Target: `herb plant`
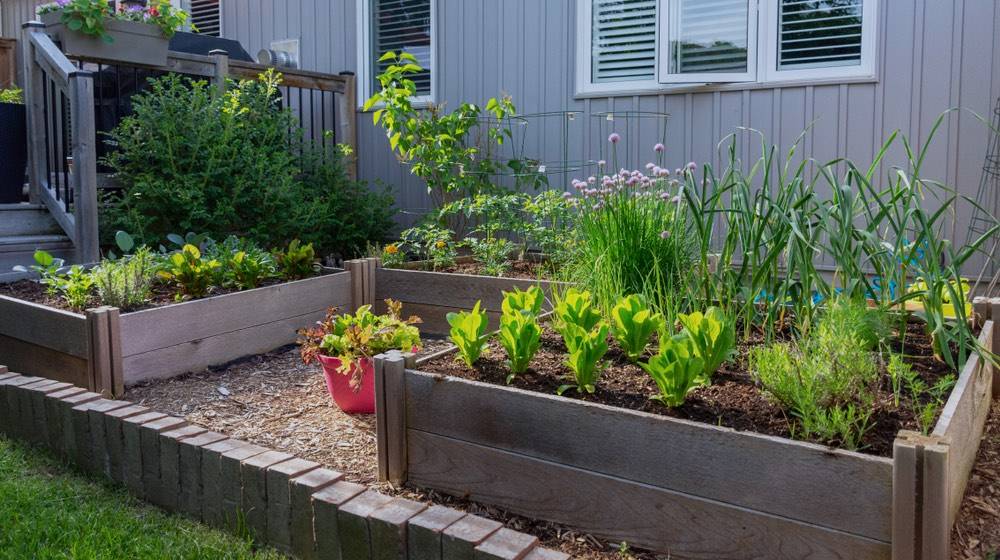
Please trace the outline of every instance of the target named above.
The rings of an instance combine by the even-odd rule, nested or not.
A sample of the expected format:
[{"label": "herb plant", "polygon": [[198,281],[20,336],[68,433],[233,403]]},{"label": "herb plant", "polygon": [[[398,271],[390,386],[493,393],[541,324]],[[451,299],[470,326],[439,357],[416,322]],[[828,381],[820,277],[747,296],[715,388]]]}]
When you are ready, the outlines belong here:
[{"label": "herb plant", "polygon": [[652,335],[663,328],[664,320],[661,314],[651,309],[643,296],[635,294],[623,298],[612,308],[611,313],[614,337],[618,342],[629,359],[634,362],[642,355]]},{"label": "herb plant", "polygon": [[685,337],[674,337],[661,340],[659,352],[653,356],[645,363],[639,363],[640,367],[650,375],[661,393],[650,398],[670,407],[677,407],[683,405],[688,394],[692,390],[701,384],[700,380],[704,371],[704,361],[698,357],[689,338]]},{"label": "herb plant", "polygon": [[573,372],[575,383],[562,385],[557,390],[557,394],[561,394],[570,389],[575,389],[579,392],[594,393],[596,382],[600,373],[600,361],[608,350],[607,338],[609,329],[606,323],[601,322],[591,330],[585,330],[575,324],[570,323],[565,326],[563,336],[569,350],[569,354],[566,363],[567,367]]},{"label": "herb plant", "polygon": [[86,308],[90,300],[94,283],[92,278],[89,272],[81,266],[73,265],[59,281],[59,288],[68,305],[75,310],[79,311]]},{"label": "herb plant", "polygon": [[483,239],[471,237],[466,239],[466,243],[471,248],[474,259],[482,265],[483,273],[488,276],[503,276],[510,268],[509,258],[513,250],[511,242],[504,238],[487,238]]},{"label": "herb plant", "polygon": [[480,310],[481,302],[477,301],[473,309],[467,312],[463,311],[458,313],[452,312],[447,314],[447,320],[450,326],[450,340],[457,346],[460,356],[467,366],[472,367],[486,347],[490,336],[487,332],[488,326],[488,318],[485,311]]},{"label": "herb plant", "polygon": [[695,312],[688,314],[678,314],[678,321],[683,327],[680,336],[686,337],[691,341],[695,354],[703,360],[705,369],[701,378],[701,382],[707,385],[711,383],[711,377],[723,363],[731,359],[735,352],[735,328],[732,322],[719,307],[708,307],[705,313]]},{"label": "herb plant", "polygon": [[148,301],[152,284],[156,276],[158,264],[156,257],[147,247],[142,246],[132,254],[113,260],[104,260],[90,272],[98,299],[102,305],[117,307],[125,311],[139,307]]},{"label": "herb plant", "polygon": [[185,295],[193,298],[204,297],[213,285],[217,272],[223,265],[216,259],[203,259],[201,252],[196,246],[188,244],[181,251],[171,254],[164,266],[158,273],[162,279],[176,284],[182,292],[177,294],[176,299],[180,300]]},{"label": "herb plant", "polygon": [[512,382],[516,376],[526,371],[532,359],[539,348],[541,331],[535,315],[526,309],[519,309],[507,306],[505,301],[505,308],[501,316],[500,323],[499,340],[507,355],[509,367],[511,371],[506,380],[508,384]]},{"label": "herb plant", "polygon": [[315,273],[318,268],[315,251],[311,243],[303,245],[297,238],[290,242],[285,250],[274,252],[274,260],[282,277],[288,280],[302,279]]}]

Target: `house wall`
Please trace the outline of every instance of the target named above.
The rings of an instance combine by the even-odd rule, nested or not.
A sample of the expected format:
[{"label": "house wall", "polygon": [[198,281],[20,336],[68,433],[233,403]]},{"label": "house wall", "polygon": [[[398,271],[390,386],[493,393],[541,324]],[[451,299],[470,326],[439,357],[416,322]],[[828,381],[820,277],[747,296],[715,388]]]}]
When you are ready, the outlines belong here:
[{"label": "house wall", "polygon": [[[672,114],[665,135],[671,168],[690,161],[725,163],[725,155],[716,150],[719,140],[743,126],[761,131],[769,141],[786,149],[805,131],[799,153],[823,161],[842,156],[867,163],[892,131],[898,129],[918,146],[923,146],[937,117],[952,106],[970,110],[951,113],[934,142],[923,175],[957,186],[963,194],[974,196],[978,188],[988,131],[970,111],[989,117],[1000,90],[1000,3],[990,0],[881,0],[879,24],[877,78],[871,81],[777,87],[704,87],[675,93],[574,98],[576,0],[437,0],[437,98],[452,107],[463,101],[481,102],[503,91],[511,94],[521,113],[569,110],[584,112],[570,126],[568,144],[570,161],[599,159],[610,124],[590,116],[601,111],[658,111]],[[275,39],[300,38],[302,67],[331,72],[357,70],[356,0],[224,0],[224,35],[241,40],[252,54]],[[359,170],[362,178],[396,186],[401,207],[414,216],[429,205],[425,190],[390,156],[387,139],[367,118],[359,118]],[[528,154],[545,145],[544,160],[556,163],[562,159],[562,125],[554,118],[530,120],[525,145]],[[643,165],[659,135],[655,118],[620,125],[634,166]],[[745,159],[760,155],[760,141],[744,133],[738,150]],[[902,143],[898,143],[885,160],[890,164],[904,163]],[[968,222],[971,212],[966,206],[955,214],[958,226]],[[569,177],[553,176],[553,188],[563,188]],[[572,175],[593,174],[592,168]]]},{"label": "house wall", "polygon": [[17,57],[17,67],[18,83],[21,83],[22,68],[21,47],[20,43],[22,36],[22,23],[35,19],[35,10],[36,6],[47,2],[43,0],[0,0],[0,37],[18,38]]}]

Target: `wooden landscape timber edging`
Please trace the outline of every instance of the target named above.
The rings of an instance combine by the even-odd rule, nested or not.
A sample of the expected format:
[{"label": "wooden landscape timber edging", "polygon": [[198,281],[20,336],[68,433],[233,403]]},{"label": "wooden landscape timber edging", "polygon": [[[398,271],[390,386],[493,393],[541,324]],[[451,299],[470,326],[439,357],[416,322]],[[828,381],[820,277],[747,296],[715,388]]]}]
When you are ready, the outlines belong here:
[{"label": "wooden landscape timber edging", "polygon": [[374,302],[376,310],[384,310],[383,299],[390,298],[402,301],[404,316],[417,315],[424,321],[420,326],[421,333],[440,336],[449,334],[450,328],[446,319],[447,313],[471,309],[481,299],[483,310],[487,312],[491,329],[499,328],[499,319],[503,297],[501,292],[538,286],[542,288],[548,300],[545,309],[551,308],[551,290],[563,283],[546,280],[532,280],[524,279],[382,268],[379,259],[369,259],[375,262],[377,271],[374,283]]},{"label": "wooden landscape timber edging", "polygon": [[127,488],[132,494],[163,509],[239,535],[302,559],[360,559],[435,560],[463,558],[483,560],[568,560],[567,554],[540,547],[536,537],[508,529],[497,522],[450,508],[381,494],[364,485],[347,481],[344,474],[294,456],[236,439],[126,401],[102,399],[98,394],[63,383],[15,374],[0,364],[0,433],[40,446],[76,466],[84,473]]},{"label": "wooden landscape timber edging", "polygon": [[125,386],[153,379],[170,377],[272,350],[294,342],[297,330],[323,318],[328,307],[346,308],[352,305],[350,272],[340,271],[311,278],[124,314],[109,306],[90,310],[83,314],[72,313],[0,295],[0,359],[16,370],[37,376],[69,382],[109,396],[122,396]]},{"label": "wooden landscape timber edging", "polygon": [[[989,407],[994,369],[974,358],[966,364],[931,436],[901,431],[890,459],[555,396],[417,371],[418,362],[408,355],[393,352],[377,357],[375,368],[379,471],[381,479],[437,490],[535,518],[557,522],[602,537],[672,554],[675,558],[822,558],[926,560],[948,557],[949,535],[979,443]],[[999,336],[992,320],[985,323],[978,341],[990,350]],[[460,307],[469,307],[478,295],[459,291]],[[393,291],[376,286],[377,293],[393,296]]]}]

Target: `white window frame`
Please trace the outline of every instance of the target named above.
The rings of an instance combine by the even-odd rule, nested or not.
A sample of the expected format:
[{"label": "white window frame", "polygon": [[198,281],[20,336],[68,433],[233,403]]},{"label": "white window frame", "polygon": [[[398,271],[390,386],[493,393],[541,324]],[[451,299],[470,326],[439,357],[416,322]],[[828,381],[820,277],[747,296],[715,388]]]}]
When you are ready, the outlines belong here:
[{"label": "white window frame", "polygon": [[752,10],[756,11],[756,24],[753,31],[756,45],[752,45],[751,65],[755,65],[756,77],[747,81],[732,79],[726,80],[724,75],[707,73],[669,76],[667,72],[669,60],[666,55],[660,56],[664,49],[667,10],[664,6],[671,0],[659,0],[657,19],[656,53],[657,51],[656,79],[614,82],[592,82],[592,0],[576,0],[576,62],[575,91],[576,97],[588,97],[644,94],[699,90],[739,90],[777,87],[784,85],[803,85],[821,83],[871,82],[877,79],[878,65],[877,59],[880,24],[879,0],[865,0],[863,10],[861,65],[817,68],[777,70],[778,0],[750,0]]},{"label": "white window frame", "polygon": [[670,49],[669,32],[671,23],[670,18],[669,0],[659,0],[657,7],[658,28],[665,37],[662,48],[658,41],[657,46],[657,61],[659,82],[664,84],[717,83],[752,82],[757,81],[758,24],[757,0],[746,0],[748,5],[747,12],[748,29],[747,34],[748,47],[747,54],[747,72],[734,72],[670,73]]},{"label": "white window frame", "polygon": [[[224,0],[219,0],[219,38],[225,38],[224,27]],[[190,13],[191,9],[190,4],[190,0],[170,0],[171,5],[176,9],[184,10]],[[190,17],[182,30],[185,31],[190,32],[192,23]]]},{"label": "white window frame", "polygon": [[[372,83],[374,77],[372,73],[374,60],[371,50],[371,6],[372,0],[356,0],[357,26],[358,43],[357,48],[357,104],[360,109],[373,94]],[[438,33],[437,0],[429,0],[431,23],[430,28],[431,42],[430,51],[431,59],[430,94],[414,96],[410,101],[416,106],[426,106],[435,103],[437,92],[438,56]]]}]

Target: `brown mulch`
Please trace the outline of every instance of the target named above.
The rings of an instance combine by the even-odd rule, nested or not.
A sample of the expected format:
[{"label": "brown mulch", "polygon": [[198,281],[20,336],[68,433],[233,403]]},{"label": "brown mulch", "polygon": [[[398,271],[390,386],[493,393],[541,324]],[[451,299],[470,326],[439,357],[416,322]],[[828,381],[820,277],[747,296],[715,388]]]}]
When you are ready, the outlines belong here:
[{"label": "brown mulch", "polygon": [[952,560],[995,560],[1000,557],[1000,401],[994,401],[991,413],[955,526],[952,533]]},{"label": "brown mulch", "polygon": [[[503,277],[512,278],[533,280],[544,279],[549,279],[552,275],[551,266],[545,263],[527,260],[515,260],[510,263],[510,267],[503,275]],[[473,275],[485,275],[482,265],[473,261],[464,262],[460,261],[454,265],[436,270],[437,272],[450,273]]]},{"label": "brown mulch", "polygon": [[[747,431],[782,437],[792,437],[794,423],[782,408],[776,405],[758,386],[745,365],[749,346],[740,348],[740,357],[722,367],[713,378],[712,386],[694,389],[683,406],[670,408],[648,398],[658,393],[655,382],[644,370],[629,361],[612,341],[605,357],[607,366],[599,378],[595,393],[589,394],[568,390],[563,396],[629,409],[681,418]],[[885,380],[878,389],[871,419],[873,426],[864,436],[859,451],[885,457],[891,456],[893,442],[899,430],[920,430],[905,391],[899,407],[895,407],[890,381]],[[543,331],[541,348],[532,360],[531,367],[512,382],[511,386],[534,391],[551,394],[572,379],[571,371],[565,366],[566,350],[561,337],[546,327]],[[422,370],[505,386],[509,371],[504,352],[497,341],[492,340],[487,353],[471,369],[449,357],[441,357],[422,366]],[[953,372],[933,357],[928,337],[916,325],[907,334],[906,359],[931,387],[942,376]],[[817,443],[836,445],[836,441],[817,441]]]},{"label": "brown mulch", "polygon": [[[372,486],[385,493],[403,496],[423,502],[443,504],[499,521],[509,528],[538,536],[545,547],[556,548],[583,560],[606,560],[627,558],[653,560],[661,557],[651,553],[634,552],[629,556],[620,556],[617,546],[557,525],[513,515],[501,510],[434,492],[394,487],[377,481],[375,420],[373,415],[347,415],[339,410],[328,395],[319,365],[302,365],[297,349],[292,348],[246,359],[231,365],[129,388],[126,399],[184,419],[230,436],[312,460],[344,473],[347,479]],[[445,341],[425,340],[424,354],[430,354],[449,346]]]}]

